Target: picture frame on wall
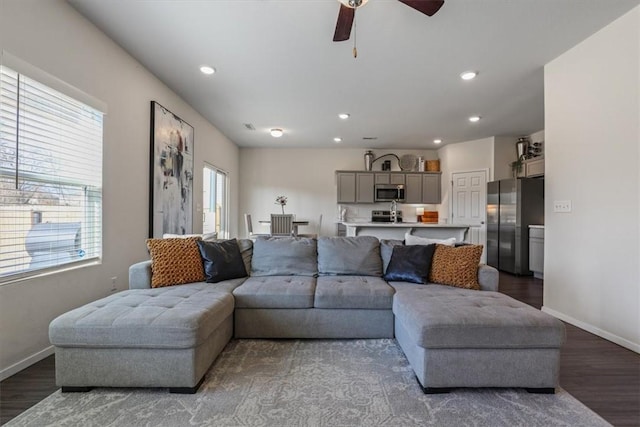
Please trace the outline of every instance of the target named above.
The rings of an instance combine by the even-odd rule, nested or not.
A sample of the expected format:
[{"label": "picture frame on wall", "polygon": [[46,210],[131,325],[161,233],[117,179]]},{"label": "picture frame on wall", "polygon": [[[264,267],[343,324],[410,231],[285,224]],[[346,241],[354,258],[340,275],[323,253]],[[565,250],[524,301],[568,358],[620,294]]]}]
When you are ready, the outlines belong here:
[{"label": "picture frame on wall", "polygon": [[193,229],[193,187],[194,147],[194,128],[186,122],[155,101],[151,101],[151,118],[150,193],[149,237],[160,238],[166,233],[175,234],[191,234]]}]

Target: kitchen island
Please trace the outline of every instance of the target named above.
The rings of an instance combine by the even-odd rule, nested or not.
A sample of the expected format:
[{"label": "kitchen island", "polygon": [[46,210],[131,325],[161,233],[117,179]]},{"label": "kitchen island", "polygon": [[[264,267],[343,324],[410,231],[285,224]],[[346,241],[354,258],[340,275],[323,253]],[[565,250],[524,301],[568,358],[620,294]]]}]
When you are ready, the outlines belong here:
[{"label": "kitchen island", "polygon": [[404,239],[404,235],[408,232],[413,235],[430,238],[443,239],[455,237],[457,242],[467,241],[470,225],[460,224],[448,224],[430,223],[408,222],[391,223],[389,222],[341,222],[346,228],[346,236],[359,236],[364,235],[377,237],[380,239]]}]

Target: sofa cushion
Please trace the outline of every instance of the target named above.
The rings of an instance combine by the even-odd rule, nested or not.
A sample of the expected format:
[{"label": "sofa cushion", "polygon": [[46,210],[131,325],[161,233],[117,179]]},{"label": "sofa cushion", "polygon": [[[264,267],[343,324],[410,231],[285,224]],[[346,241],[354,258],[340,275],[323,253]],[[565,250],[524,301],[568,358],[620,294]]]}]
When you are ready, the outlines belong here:
[{"label": "sofa cushion", "polygon": [[438,244],[435,250],[429,278],[430,282],[469,289],[479,290],[480,286],[478,282],[478,268],[483,250],[483,245],[469,245],[458,247],[452,247]]},{"label": "sofa cushion", "polygon": [[250,277],[240,286],[233,291],[237,308],[313,308],[314,294],[316,286],[316,278],[312,277],[298,276],[269,276],[265,277]]},{"label": "sofa cushion", "polygon": [[430,238],[412,235],[408,231],[405,235],[405,245],[420,245],[439,244],[449,246],[454,246],[456,242],[456,237],[445,239],[440,239]]},{"label": "sofa cushion", "polygon": [[386,273],[387,268],[392,256],[394,246],[401,246],[405,244],[402,240],[392,239],[380,239],[380,252],[383,265],[383,273]]},{"label": "sofa cushion", "polygon": [[380,244],[378,238],[371,236],[357,236],[355,237],[320,237],[318,240],[318,270],[321,275],[349,275],[382,276],[382,261],[380,255]]},{"label": "sofa cushion", "polygon": [[486,291],[481,292],[438,285],[429,285],[403,289],[394,295],[393,312],[414,343],[423,348],[558,348],[564,341],[564,325],[554,317],[501,293]]},{"label": "sofa cushion", "polygon": [[388,281],[403,281],[420,284],[423,284],[428,282],[432,259],[435,249],[435,243],[428,245],[397,246],[393,248],[392,256],[384,277]]},{"label": "sofa cushion", "polygon": [[318,278],[315,292],[314,307],[328,309],[390,309],[392,305],[394,291],[384,280],[378,277],[366,276],[324,276]]},{"label": "sofa cushion", "polygon": [[217,283],[226,280],[246,277],[247,273],[245,267],[239,247],[236,239],[216,242],[206,241],[199,241],[197,242],[202,259],[205,276],[205,281],[209,283]]},{"label": "sofa cushion", "polygon": [[141,348],[192,348],[202,343],[234,311],[234,301],[230,293],[221,291],[214,286],[202,282],[180,286],[151,289],[139,289],[124,291],[90,303],[66,313],[53,320],[50,325],[49,334],[51,343],[60,347]]},{"label": "sofa cushion", "polygon": [[152,271],[151,286],[154,288],[194,282],[200,282],[204,280],[204,272],[200,255],[196,241],[200,239],[199,237],[191,237],[189,238],[147,239],[146,243],[151,256],[152,262],[151,267]]},{"label": "sofa cushion", "polygon": [[282,276],[286,275],[305,276],[313,276],[317,275],[317,249],[316,240],[312,238],[292,237],[272,237],[262,238],[256,240],[253,247],[253,253],[251,263],[251,276]]}]

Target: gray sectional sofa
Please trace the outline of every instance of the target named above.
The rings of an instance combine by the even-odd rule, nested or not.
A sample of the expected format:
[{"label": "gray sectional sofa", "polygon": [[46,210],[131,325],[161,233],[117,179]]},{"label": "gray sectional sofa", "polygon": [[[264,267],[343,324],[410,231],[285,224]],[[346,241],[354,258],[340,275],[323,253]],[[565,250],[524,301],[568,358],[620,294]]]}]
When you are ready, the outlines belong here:
[{"label": "gray sectional sofa", "polygon": [[50,339],[56,350],[56,378],[63,391],[84,391],[96,386],[119,387],[168,387],[173,392],[196,392],[206,372],[230,338],[397,338],[425,392],[441,392],[456,387],[526,387],[534,391],[553,392],[558,380],[559,351],[564,339],[564,326],[560,321],[531,307],[498,293],[498,272],[490,266],[478,265],[478,276],[481,292],[436,284],[420,285],[403,282],[387,282],[383,278],[395,245],[402,245],[401,241],[380,241],[372,236],[355,237],[289,238],[260,238],[253,243],[249,240],[238,241],[249,277],[214,283],[201,282],[161,288],[151,288],[151,260],[130,266],[130,289],[84,306],[58,317],[50,324]]}]

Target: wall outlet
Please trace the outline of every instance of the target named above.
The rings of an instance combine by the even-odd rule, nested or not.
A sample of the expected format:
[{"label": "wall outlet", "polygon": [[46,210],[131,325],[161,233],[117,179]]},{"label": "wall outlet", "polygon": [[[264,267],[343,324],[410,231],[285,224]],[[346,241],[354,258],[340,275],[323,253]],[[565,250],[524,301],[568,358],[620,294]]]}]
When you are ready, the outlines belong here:
[{"label": "wall outlet", "polygon": [[554,212],[563,213],[568,213],[572,211],[572,204],[571,200],[565,200],[561,201],[554,201],[553,206],[553,210]]},{"label": "wall outlet", "polygon": [[112,278],[111,276],[111,287],[110,292],[115,292],[117,291],[117,287],[116,285],[118,277],[117,276],[113,276]]}]

